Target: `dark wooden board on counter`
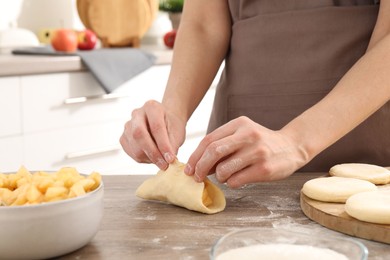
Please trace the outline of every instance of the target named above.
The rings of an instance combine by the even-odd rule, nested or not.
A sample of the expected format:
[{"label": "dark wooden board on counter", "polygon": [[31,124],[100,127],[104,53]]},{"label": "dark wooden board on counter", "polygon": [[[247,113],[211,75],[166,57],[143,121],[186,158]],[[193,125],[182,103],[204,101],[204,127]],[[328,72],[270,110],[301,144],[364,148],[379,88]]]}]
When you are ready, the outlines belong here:
[{"label": "dark wooden board on counter", "polygon": [[331,203],[323,202],[311,199],[301,192],[300,197],[300,206],[305,215],[314,221],[330,229],[344,233],[349,235],[366,239],[390,244],[390,225],[375,224],[358,220],[348,215],[344,209],[345,203]]}]

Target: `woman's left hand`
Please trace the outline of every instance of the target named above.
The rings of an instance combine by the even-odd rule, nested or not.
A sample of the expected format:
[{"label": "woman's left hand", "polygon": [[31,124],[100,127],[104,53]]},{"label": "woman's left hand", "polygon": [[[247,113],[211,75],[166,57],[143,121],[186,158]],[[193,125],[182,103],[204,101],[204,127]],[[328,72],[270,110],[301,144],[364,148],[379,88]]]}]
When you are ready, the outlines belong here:
[{"label": "woman's left hand", "polygon": [[307,155],[294,140],[280,131],[273,131],[262,126],[245,117],[240,117],[227,123],[206,136],[201,142],[189,159],[185,171],[186,175],[194,175],[195,180],[199,182],[204,180],[206,176],[215,172],[216,178],[220,183],[225,183],[232,188],[237,188],[246,184],[258,182],[278,180],[287,177],[308,162]]}]

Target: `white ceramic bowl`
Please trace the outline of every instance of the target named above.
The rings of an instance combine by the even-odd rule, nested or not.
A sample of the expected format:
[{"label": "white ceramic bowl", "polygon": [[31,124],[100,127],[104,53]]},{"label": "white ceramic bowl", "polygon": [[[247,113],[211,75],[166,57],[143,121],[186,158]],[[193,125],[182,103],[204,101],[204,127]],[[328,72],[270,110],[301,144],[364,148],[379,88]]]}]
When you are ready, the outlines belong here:
[{"label": "white ceramic bowl", "polygon": [[103,198],[104,188],[102,182],[97,189],[82,196],[60,201],[35,205],[17,206],[4,206],[0,207],[0,259],[43,259],[50,258],[66,254],[76,250],[86,245],[95,235],[99,229],[103,213]]},{"label": "white ceramic bowl", "polygon": [[[368,256],[368,250],[363,244],[355,240],[331,237],[320,237],[303,233],[293,232],[288,230],[272,228],[253,228],[251,229],[243,229],[229,233],[219,239],[213,246],[210,253],[210,259],[214,260],[233,259],[245,260],[256,259],[314,259],[318,260],[323,259],[338,259],[361,260],[366,260]],[[331,258],[324,255],[331,253]],[[271,258],[267,257],[269,253]],[[341,255],[344,257],[337,258]]]}]

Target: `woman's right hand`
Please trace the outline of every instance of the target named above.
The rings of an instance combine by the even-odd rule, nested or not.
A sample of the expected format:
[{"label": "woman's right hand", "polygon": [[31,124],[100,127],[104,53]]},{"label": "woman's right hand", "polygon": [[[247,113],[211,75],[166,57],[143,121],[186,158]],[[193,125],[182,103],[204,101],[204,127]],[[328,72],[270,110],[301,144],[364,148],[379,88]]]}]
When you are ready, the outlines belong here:
[{"label": "woman's right hand", "polygon": [[136,161],[142,163],[152,163],[162,170],[164,170],[175,160],[179,147],[183,144],[185,137],[185,130],[186,122],[170,111],[169,111],[160,103],[151,99],[145,103],[141,108],[135,109],[132,113],[132,119],[126,123],[124,131],[120,139],[120,142],[125,152]]}]

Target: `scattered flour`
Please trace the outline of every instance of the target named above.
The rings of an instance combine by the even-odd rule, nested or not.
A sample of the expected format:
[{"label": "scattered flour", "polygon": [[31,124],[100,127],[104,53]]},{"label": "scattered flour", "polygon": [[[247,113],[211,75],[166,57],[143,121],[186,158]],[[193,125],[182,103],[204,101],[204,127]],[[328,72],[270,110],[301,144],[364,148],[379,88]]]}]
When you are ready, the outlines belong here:
[{"label": "scattered flour", "polygon": [[273,213],[275,212],[270,211],[270,214],[265,216],[241,216],[236,218],[237,221],[250,222],[254,222],[269,221],[269,219],[276,219],[284,216],[282,215],[284,214]]},{"label": "scattered flour", "polygon": [[288,260],[314,259],[321,260],[326,260],[330,259],[335,260],[349,260],[345,255],[329,249],[310,246],[302,245],[280,244],[269,244],[267,245],[257,245],[238,248],[229,250],[217,256],[217,260],[230,260],[237,259],[256,260],[261,258],[262,259],[272,259],[279,260],[283,259]]},{"label": "scattered flour", "polygon": [[135,217],[132,219],[138,220],[142,220],[151,221],[156,220],[156,216],[154,215],[150,215],[146,216],[140,217]]}]

